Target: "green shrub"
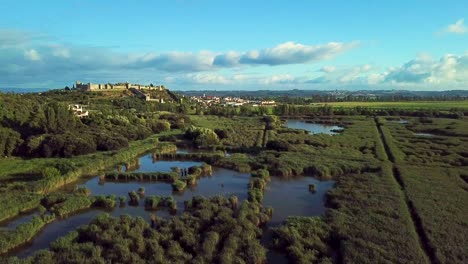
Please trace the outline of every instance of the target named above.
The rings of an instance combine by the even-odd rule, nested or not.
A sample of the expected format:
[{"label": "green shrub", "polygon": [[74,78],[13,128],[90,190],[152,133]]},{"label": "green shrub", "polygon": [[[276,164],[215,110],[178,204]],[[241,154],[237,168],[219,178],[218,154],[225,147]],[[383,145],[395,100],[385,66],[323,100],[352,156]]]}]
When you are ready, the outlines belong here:
[{"label": "green shrub", "polygon": [[261,203],[261,202],[263,199],[263,192],[261,190],[257,189],[250,189],[248,193],[248,197],[249,201],[254,202]]},{"label": "green shrub", "polygon": [[174,189],[176,191],[182,191],[186,188],[187,184],[185,181],[181,180],[177,180],[172,183],[173,190]]},{"label": "green shrub", "polygon": [[110,209],[115,207],[116,205],[116,199],[115,195],[110,195],[104,196],[106,195],[102,195],[93,197],[94,199],[93,206],[98,207],[106,208]]},{"label": "green shrub", "polygon": [[92,201],[87,197],[79,195],[80,196],[74,195],[67,197],[67,199],[61,203],[52,206],[51,211],[57,215],[58,216],[63,217],[70,214],[74,213],[80,210],[88,208],[92,205]]},{"label": "green shrub", "polygon": [[161,200],[161,198],[155,195],[153,196],[149,196],[145,198],[145,208],[148,210],[153,210],[157,209],[160,204]]},{"label": "green shrub", "polygon": [[140,197],[139,196],[135,191],[132,191],[128,193],[130,200],[129,202],[133,205],[138,205]]}]

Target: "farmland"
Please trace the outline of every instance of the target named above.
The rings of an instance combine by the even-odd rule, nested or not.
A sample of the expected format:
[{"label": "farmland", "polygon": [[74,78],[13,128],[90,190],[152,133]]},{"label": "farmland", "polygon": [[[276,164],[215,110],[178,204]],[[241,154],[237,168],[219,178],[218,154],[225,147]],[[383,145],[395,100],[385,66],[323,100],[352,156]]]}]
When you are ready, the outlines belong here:
[{"label": "farmland", "polygon": [[320,107],[321,106],[328,105],[334,107],[339,107],[350,108],[357,107],[372,108],[376,108],[380,109],[385,108],[406,109],[413,110],[417,109],[436,110],[443,110],[447,111],[454,108],[468,110],[468,100],[462,100],[460,101],[425,101],[389,102],[339,102],[317,103],[313,103],[312,106]]}]

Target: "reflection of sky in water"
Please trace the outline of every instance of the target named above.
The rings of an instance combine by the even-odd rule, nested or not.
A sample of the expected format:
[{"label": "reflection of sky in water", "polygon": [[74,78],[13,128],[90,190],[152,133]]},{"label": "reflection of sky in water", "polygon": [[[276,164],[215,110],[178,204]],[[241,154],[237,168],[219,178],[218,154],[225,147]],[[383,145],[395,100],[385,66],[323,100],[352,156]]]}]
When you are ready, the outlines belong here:
[{"label": "reflection of sky in water", "polygon": [[426,133],[414,133],[414,135],[422,137],[431,137],[436,136],[434,134]]},{"label": "reflection of sky in water", "polygon": [[[267,185],[264,196],[263,205],[273,207],[274,209],[270,225],[280,224],[283,221],[289,216],[315,216],[323,214],[326,209],[325,204],[325,193],[334,186],[334,181],[320,181],[310,177],[297,177],[290,179],[281,179],[273,176],[272,179]],[[310,192],[308,188],[310,184],[316,184],[316,192]]]},{"label": "reflection of sky in water", "polygon": [[22,224],[28,222],[33,219],[34,216],[38,215],[38,213],[34,211],[30,211],[32,212],[22,213],[15,217],[6,221],[1,222],[0,225],[0,231],[3,229],[13,229]]},{"label": "reflection of sky in water", "polygon": [[333,125],[329,125],[314,123],[307,123],[303,121],[299,120],[287,120],[285,124],[286,127],[296,129],[301,129],[306,130],[313,134],[317,134],[320,133],[332,135],[339,134],[331,130],[340,130],[344,128],[342,127]]}]

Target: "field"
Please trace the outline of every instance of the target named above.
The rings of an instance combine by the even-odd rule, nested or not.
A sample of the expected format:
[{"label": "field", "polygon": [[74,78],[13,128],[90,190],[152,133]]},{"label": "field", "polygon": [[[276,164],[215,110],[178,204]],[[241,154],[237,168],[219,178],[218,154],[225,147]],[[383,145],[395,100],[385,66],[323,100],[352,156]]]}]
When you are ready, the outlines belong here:
[{"label": "field", "polygon": [[463,176],[468,170],[468,162],[466,150],[468,146],[466,120],[430,119],[409,119],[407,125],[387,121],[384,126],[388,127],[392,136],[391,140],[393,145],[391,152],[399,151],[399,158],[396,162],[394,172],[402,187],[423,243],[429,256],[435,261],[441,263],[459,263],[466,262],[468,258],[465,247],[468,243],[466,232],[467,228],[466,219],[468,215],[466,204],[468,200],[467,183]]},{"label": "field", "polygon": [[315,103],[311,105],[318,107],[328,105],[328,106],[337,107],[351,108],[355,107],[378,108],[378,109],[385,108],[408,109],[408,110],[425,109],[443,110],[447,111],[454,108],[468,110],[468,100],[462,100],[460,101],[418,101],[396,102],[339,102],[319,103]]}]

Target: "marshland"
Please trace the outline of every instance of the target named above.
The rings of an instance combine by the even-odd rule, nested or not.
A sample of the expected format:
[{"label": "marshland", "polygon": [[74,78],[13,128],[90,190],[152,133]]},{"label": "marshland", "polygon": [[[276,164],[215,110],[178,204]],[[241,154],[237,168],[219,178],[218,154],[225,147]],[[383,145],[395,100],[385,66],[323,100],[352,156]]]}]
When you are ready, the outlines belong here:
[{"label": "marshland", "polygon": [[[243,263],[351,263],[382,262],[453,263],[466,261],[467,208],[468,124],[466,117],[468,107],[450,110],[419,109],[412,112],[406,108],[349,108],[282,104],[266,108],[247,106],[240,108],[200,111],[196,102],[171,102],[164,105],[127,96],[117,99],[105,93],[76,91],[52,91],[41,94],[0,94],[2,126],[0,170],[0,253],[5,263],[85,262],[90,258],[97,263],[108,261],[114,262]],[[85,119],[76,118],[67,108],[68,102],[85,102],[97,111]]]}]

